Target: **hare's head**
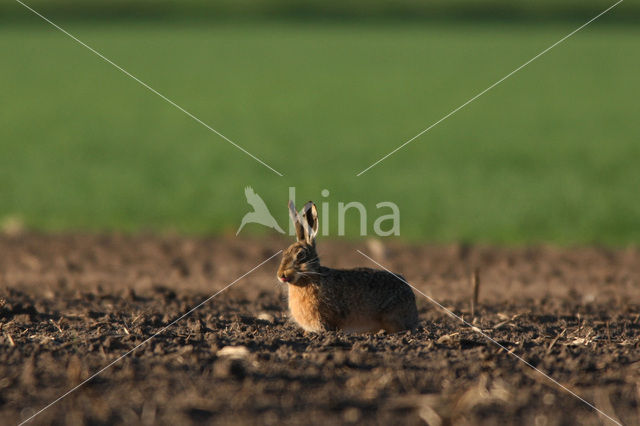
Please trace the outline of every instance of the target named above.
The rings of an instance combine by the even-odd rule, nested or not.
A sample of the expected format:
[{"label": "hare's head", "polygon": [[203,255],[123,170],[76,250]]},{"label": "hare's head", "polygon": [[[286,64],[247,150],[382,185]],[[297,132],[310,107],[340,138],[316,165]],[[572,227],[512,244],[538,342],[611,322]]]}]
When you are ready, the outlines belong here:
[{"label": "hare's head", "polygon": [[308,284],[318,272],[319,262],[315,246],[315,239],[318,229],[318,219],[316,206],[310,201],[304,206],[302,217],[297,211],[292,201],[289,201],[289,212],[292,220],[295,226],[297,241],[286,249],[283,253],[283,257],[277,273],[278,279],[282,282],[294,285],[303,286]]}]

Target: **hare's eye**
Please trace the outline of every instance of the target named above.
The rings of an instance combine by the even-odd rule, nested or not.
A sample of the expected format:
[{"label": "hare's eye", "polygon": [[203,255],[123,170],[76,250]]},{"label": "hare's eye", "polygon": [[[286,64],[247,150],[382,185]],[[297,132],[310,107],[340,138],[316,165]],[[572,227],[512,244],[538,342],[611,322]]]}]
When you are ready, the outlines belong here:
[{"label": "hare's eye", "polygon": [[298,252],[296,256],[296,260],[300,261],[304,259],[305,255],[305,253],[303,252]]}]

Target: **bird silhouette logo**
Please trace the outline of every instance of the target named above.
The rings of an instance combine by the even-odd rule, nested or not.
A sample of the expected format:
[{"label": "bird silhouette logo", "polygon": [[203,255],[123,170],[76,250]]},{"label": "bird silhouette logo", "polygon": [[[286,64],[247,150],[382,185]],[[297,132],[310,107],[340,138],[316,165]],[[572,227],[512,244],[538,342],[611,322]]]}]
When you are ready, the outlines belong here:
[{"label": "bird silhouette logo", "polygon": [[245,188],[245,194],[247,203],[253,207],[253,211],[246,213],[242,219],[240,226],[236,233],[237,236],[244,226],[249,223],[257,223],[274,229],[280,233],[284,234],[285,232],[280,227],[270,212],[262,198],[254,191],[252,187],[249,186]]}]

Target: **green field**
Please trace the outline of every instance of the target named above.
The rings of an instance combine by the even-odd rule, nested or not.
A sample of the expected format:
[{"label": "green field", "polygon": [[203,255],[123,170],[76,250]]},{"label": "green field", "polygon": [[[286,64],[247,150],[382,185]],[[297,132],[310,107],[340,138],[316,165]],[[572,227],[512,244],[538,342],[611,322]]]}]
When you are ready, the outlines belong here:
[{"label": "green field", "polygon": [[[622,245],[640,242],[640,125],[638,104],[640,65],[640,28],[611,25],[602,18],[367,173],[355,177],[364,168],[577,27],[577,23],[533,24],[417,24],[264,23],[221,24],[102,23],[59,22],[63,27],[286,175],[279,177],[35,16],[30,24],[0,26],[1,83],[0,146],[0,217],[19,216],[30,229],[49,230],[172,230],[191,233],[234,233],[248,207],[244,199],[243,186],[252,185],[285,227],[288,186],[296,186],[299,202],[309,199],[322,201],[321,189],[332,191],[327,201],[335,218],[338,201],[362,201],[376,219],[375,202],[390,200],[400,205],[402,239],[439,242],[458,241],[509,243],[554,242],[564,244],[600,243]],[[355,216],[347,226],[349,236],[358,236]],[[243,232],[264,232],[258,225],[248,225]],[[332,233],[338,224],[331,218]]]}]

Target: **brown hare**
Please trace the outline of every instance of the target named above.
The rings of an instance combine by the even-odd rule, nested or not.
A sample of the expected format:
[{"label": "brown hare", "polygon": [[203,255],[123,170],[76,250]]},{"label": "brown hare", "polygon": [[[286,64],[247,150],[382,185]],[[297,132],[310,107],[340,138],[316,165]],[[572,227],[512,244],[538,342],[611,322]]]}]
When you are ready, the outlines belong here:
[{"label": "brown hare", "polygon": [[291,316],[306,331],[319,332],[325,330],[342,330],[346,332],[376,332],[382,329],[391,333],[414,328],[418,321],[418,317],[414,294],[410,286],[393,274],[385,271],[368,268],[341,270],[321,266],[316,252],[315,239],[318,229],[317,207],[309,201],[303,210],[303,218],[297,211],[292,201],[289,201],[289,212],[296,229],[297,241],[285,250],[277,274],[280,281],[288,284],[288,304]]}]

